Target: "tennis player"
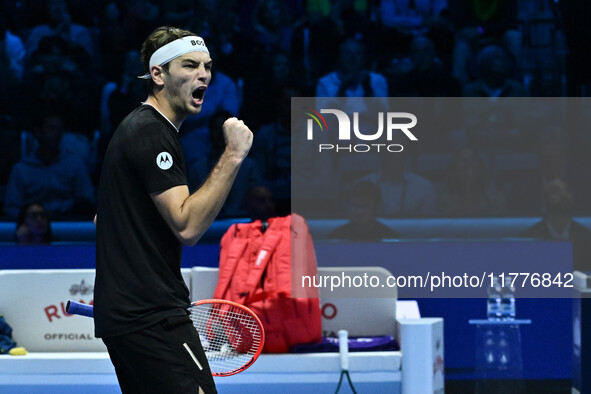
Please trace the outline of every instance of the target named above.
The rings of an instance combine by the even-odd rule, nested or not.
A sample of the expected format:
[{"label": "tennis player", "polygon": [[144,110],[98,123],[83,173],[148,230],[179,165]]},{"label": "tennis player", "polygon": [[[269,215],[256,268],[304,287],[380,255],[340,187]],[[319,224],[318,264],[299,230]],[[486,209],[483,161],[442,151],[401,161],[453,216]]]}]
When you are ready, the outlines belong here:
[{"label": "tennis player", "polygon": [[98,192],[96,224],[97,228],[96,275],[94,299],[95,335],[105,342],[123,393],[216,393],[215,385],[197,333],[188,315],[189,293],[181,275],[180,266],[182,245],[194,245],[211,224],[222,206],[238,171],[252,144],[252,132],[237,118],[227,119],[223,126],[226,148],[206,182],[190,196],[187,185],[184,157],[178,135],[179,128],[187,116],[200,113],[211,76],[212,61],[203,39],[188,31],[169,27],[160,27],[150,34],[143,44],[141,54],[146,74],[139,77],[147,80],[148,99],[126,117],[116,130],[105,155]]}]

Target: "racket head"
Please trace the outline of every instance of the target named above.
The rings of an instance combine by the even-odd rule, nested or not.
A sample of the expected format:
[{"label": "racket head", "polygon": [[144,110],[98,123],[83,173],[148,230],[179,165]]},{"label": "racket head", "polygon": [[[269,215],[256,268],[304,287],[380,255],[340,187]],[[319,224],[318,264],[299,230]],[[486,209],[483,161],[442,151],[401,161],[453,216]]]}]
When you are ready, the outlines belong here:
[{"label": "racket head", "polygon": [[194,325],[198,332],[213,376],[229,376],[244,371],[254,363],[261,353],[265,342],[265,335],[261,321],[253,311],[241,304],[227,300],[215,299],[199,300],[191,304],[190,315]]}]

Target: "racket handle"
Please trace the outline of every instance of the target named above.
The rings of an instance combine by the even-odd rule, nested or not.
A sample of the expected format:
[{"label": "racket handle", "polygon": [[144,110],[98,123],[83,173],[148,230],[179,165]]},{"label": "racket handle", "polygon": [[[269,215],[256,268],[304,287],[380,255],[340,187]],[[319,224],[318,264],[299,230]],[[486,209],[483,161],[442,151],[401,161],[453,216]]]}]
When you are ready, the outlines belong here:
[{"label": "racket handle", "polygon": [[70,314],[73,314],[85,316],[93,318],[93,307],[94,306],[76,302],[72,300],[69,300],[66,305],[66,312]]},{"label": "racket handle", "polygon": [[339,342],[339,351],[340,355],[341,369],[347,372],[349,368],[348,361],[348,330],[338,330]]}]

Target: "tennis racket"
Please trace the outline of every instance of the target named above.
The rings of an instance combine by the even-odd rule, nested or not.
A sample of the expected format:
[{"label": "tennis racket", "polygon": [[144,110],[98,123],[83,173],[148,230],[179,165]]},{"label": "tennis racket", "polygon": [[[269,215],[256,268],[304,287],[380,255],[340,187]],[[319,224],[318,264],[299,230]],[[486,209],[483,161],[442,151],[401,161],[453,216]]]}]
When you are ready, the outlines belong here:
[{"label": "tennis racket", "polygon": [[343,377],[346,376],[349,386],[354,394],[357,394],[352,382],[348,369],[348,330],[338,330],[339,340],[339,348],[341,367],[341,372],[339,381],[336,389],[335,394],[338,393],[343,380]]},{"label": "tennis racket", "polygon": [[[264,345],[265,337],[263,327],[258,317],[248,308],[232,301],[216,299],[208,299],[192,303],[190,309],[190,317],[199,334],[213,376],[229,376],[244,371],[254,363],[261,353]],[[66,313],[93,317],[93,306],[69,300],[66,306]]]}]

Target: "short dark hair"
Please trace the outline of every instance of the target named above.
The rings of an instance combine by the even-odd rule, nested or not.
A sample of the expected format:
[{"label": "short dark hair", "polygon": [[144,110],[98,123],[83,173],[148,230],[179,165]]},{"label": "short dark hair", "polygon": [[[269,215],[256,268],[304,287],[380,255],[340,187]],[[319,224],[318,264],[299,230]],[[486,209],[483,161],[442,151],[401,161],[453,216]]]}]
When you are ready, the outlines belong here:
[{"label": "short dark hair", "polygon": [[361,199],[365,201],[370,202],[374,205],[377,206],[381,204],[382,197],[381,196],[381,191],[379,187],[376,183],[369,180],[361,180],[353,183],[353,184],[346,188],[345,192],[346,194],[347,203],[354,199]]},{"label": "short dark hair", "polygon": [[[145,73],[150,73],[150,59],[154,52],[163,46],[177,39],[188,36],[193,36],[197,35],[189,31],[174,27],[162,26],[155,29],[146,39],[142,45],[141,52],[141,58]],[[151,78],[147,80],[147,85],[148,93],[152,94],[155,87],[153,80]],[[166,71],[168,68],[168,64],[163,66]]]},{"label": "short dark hair", "polygon": [[[19,227],[24,224],[27,214],[29,208],[36,205],[41,207],[46,214],[48,214],[43,204],[39,202],[29,202],[31,203],[24,204],[19,211],[16,220],[16,229],[18,230]],[[48,223],[48,229],[43,238],[44,242],[50,243],[53,241],[53,237],[51,229],[51,224]],[[18,238],[17,241],[18,243]]]}]

